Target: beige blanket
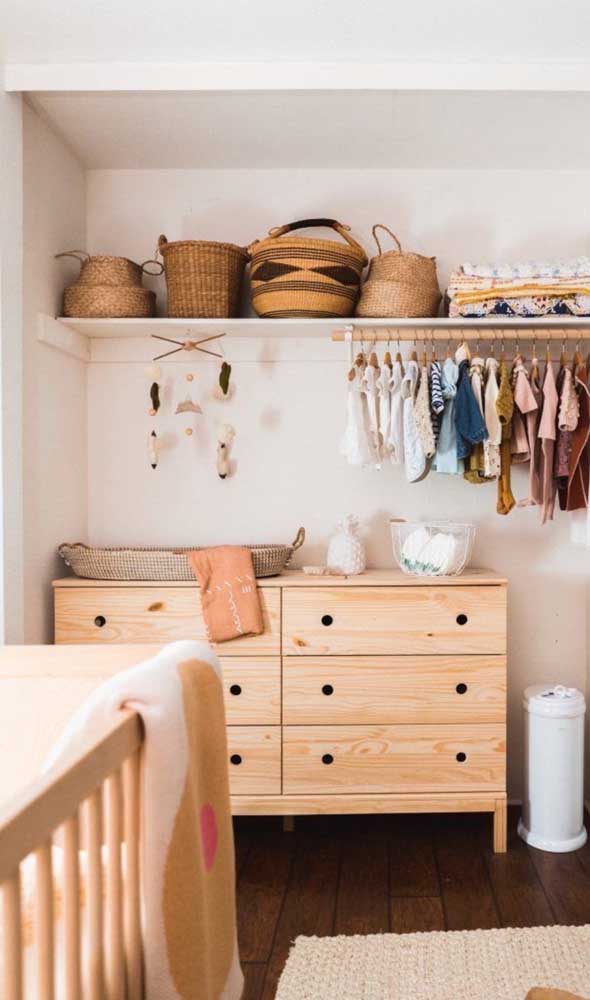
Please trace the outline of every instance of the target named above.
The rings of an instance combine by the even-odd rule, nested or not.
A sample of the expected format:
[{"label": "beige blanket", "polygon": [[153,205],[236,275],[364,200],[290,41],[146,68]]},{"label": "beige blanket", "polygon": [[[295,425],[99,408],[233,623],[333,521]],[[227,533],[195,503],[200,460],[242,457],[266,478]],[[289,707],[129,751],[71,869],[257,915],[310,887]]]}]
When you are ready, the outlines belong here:
[{"label": "beige blanket", "polygon": [[234,850],[228,786],[227,753],[223,699],[219,662],[207,645],[185,640],[167,646],[151,660],[117,675],[97,689],[71,720],[49,763],[61,765],[85,750],[124,707],[135,709],[143,718],[145,734],[142,768],[142,854],[141,858],[146,991],[146,1000],[239,1000],[243,986],[236,939]]}]

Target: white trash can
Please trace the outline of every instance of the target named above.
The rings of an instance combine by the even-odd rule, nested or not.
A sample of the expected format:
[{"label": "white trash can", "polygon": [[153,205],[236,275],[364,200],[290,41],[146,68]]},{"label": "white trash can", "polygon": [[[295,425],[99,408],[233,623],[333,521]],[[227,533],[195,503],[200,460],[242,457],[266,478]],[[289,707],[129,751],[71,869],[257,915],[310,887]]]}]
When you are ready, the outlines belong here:
[{"label": "white trash can", "polygon": [[583,823],[584,761],[584,731],[585,699],[580,691],[560,685],[537,685],[525,689],[523,705],[525,710],[524,777],[524,796],[522,816],[518,825],[519,834],[530,846],[551,852],[566,852],[578,849],[586,842],[587,833]]}]

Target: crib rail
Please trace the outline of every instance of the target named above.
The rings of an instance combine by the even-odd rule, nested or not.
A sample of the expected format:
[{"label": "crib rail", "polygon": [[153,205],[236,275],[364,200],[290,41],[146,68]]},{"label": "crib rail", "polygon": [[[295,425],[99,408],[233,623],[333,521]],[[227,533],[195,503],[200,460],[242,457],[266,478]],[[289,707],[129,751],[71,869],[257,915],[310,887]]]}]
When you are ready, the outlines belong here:
[{"label": "crib rail", "polygon": [[[2,890],[3,966],[3,1000],[23,1000],[31,995],[42,1000],[77,1000],[83,996],[93,1000],[139,1000],[143,997],[139,869],[139,757],[143,736],[141,721],[135,712],[123,712],[117,721],[89,750],[63,770],[48,772],[0,811],[0,883]],[[34,969],[24,959],[26,945],[22,919],[29,907],[32,911]],[[30,897],[23,906],[23,869],[34,855],[34,876]],[[61,917],[60,940],[63,952],[58,954],[56,928]],[[84,922],[84,968],[82,961],[82,918]],[[60,870],[56,871],[55,850],[59,850]],[[55,974],[60,961],[60,975]]]}]

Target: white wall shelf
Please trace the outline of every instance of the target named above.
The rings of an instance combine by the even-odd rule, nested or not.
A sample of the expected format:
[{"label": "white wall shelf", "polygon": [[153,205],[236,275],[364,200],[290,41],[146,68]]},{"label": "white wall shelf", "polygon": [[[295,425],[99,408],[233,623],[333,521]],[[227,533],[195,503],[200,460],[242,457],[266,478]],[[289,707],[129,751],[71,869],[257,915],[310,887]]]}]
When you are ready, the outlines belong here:
[{"label": "white wall shelf", "polygon": [[[100,361],[109,357],[108,343],[130,339],[137,341],[156,335],[178,339],[199,339],[215,333],[226,333],[229,338],[256,340],[299,340],[303,339],[344,340],[346,330],[353,330],[353,339],[360,339],[361,334],[368,344],[372,338],[411,341],[415,338],[444,340],[451,335],[463,334],[467,337],[489,340],[504,336],[513,338],[521,335],[525,340],[537,335],[539,339],[590,339],[590,318],[553,317],[534,319],[509,318],[484,321],[442,318],[430,319],[397,319],[393,318],[371,319],[354,318],[338,319],[271,319],[251,318],[227,319],[174,319],[168,318],[138,319],[89,319],[55,318],[45,314],[38,314],[38,340],[84,362],[94,361],[93,340],[101,343]],[[155,346],[151,353],[159,353]]]}]

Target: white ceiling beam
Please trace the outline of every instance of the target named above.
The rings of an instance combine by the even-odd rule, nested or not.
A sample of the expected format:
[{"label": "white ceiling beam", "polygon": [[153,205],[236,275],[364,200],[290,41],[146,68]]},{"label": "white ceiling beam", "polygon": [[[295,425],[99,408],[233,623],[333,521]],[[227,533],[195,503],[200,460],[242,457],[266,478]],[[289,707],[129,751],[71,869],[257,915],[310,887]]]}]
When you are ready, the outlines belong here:
[{"label": "white ceiling beam", "polygon": [[342,62],[282,63],[202,63],[159,63],[7,64],[4,68],[4,89],[16,92],[87,92],[156,91],[160,92],[223,91],[315,91],[319,90],[392,91],[455,91],[590,92],[590,63],[524,64],[379,63],[375,64]]}]

